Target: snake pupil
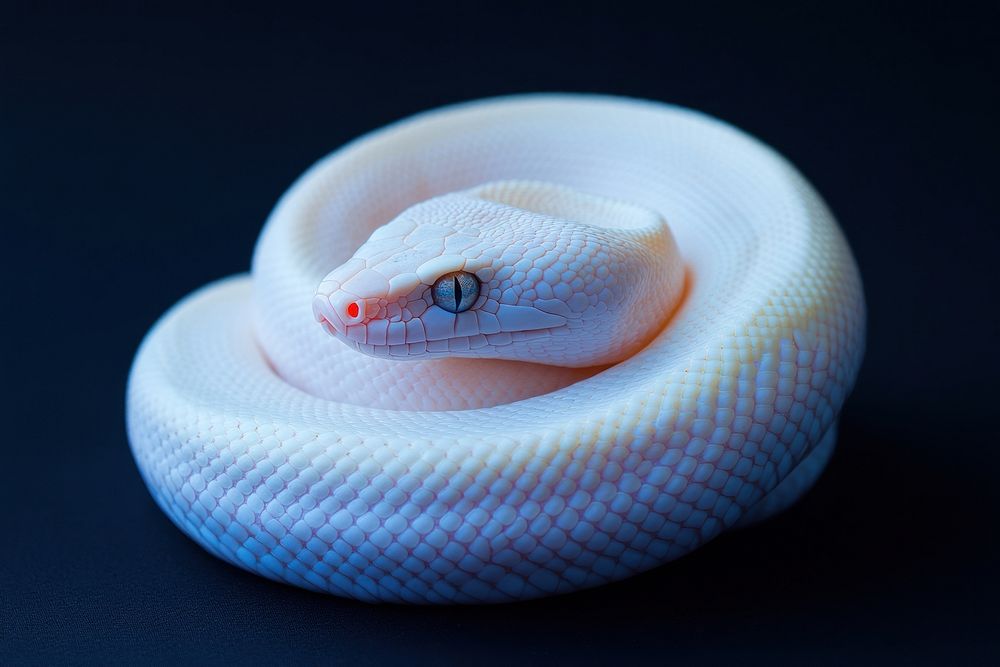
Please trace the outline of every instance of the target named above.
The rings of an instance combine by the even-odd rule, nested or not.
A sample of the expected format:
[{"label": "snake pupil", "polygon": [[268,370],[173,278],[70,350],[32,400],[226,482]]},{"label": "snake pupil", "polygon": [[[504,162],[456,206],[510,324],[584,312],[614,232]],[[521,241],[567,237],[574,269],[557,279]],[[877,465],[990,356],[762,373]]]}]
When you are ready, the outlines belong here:
[{"label": "snake pupil", "polygon": [[448,312],[457,313],[470,309],[479,296],[480,284],[478,280],[473,274],[463,271],[458,271],[447,274],[437,279],[432,288],[432,295],[435,304]]}]

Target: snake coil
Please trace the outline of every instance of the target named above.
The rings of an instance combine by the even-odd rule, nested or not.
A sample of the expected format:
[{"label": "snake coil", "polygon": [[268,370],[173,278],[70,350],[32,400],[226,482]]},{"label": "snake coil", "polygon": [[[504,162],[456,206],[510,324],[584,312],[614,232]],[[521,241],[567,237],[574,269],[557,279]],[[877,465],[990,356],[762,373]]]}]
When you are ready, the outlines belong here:
[{"label": "snake coil", "polygon": [[[731,527],[764,518],[794,502],[820,474],[834,447],[838,414],[858,371],[864,344],[864,305],[857,266],[830,212],[804,178],[772,150],[730,126],[697,113],[657,103],[594,96],[536,95],[474,102],[421,114],[359,139],[313,166],[281,199],[257,243],[252,277],[236,276],[205,287],[173,307],[148,333],[135,359],[127,389],[127,428],[135,460],[156,502],[178,527],[212,554],[266,578],[367,601],[462,603],[508,601],[566,592],[615,581],[682,556]],[[506,359],[434,358],[403,362],[366,356],[330,336],[316,322],[312,299],[329,270],[345,264],[376,230],[418,202],[486,184],[513,180],[552,183],[656,212],[669,222],[686,277],[680,300],[653,335],[623,360],[595,367],[557,366]],[[473,302],[454,301],[455,318]]]}]

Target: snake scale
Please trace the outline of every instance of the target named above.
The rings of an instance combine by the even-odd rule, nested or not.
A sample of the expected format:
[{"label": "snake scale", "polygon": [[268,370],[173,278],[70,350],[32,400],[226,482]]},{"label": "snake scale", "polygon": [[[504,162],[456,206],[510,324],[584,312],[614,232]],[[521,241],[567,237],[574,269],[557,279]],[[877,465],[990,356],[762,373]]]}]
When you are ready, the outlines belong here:
[{"label": "snake scale", "polygon": [[833,452],[839,411],[854,382],[863,352],[865,312],[859,272],[837,223],[815,191],[787,161],[753,138],[703,114],[659,103],[588,95],[525,95],[466,103],[417,115],[352,142],[309,169],[279,201],[257,242],[251,276],[235,276],[204,287],[169,310],[145,337],[134,362],[127,389],[127,427],[134,457],[155,501],[181,530],[217,557],[274,580],[361,600],[424,603],[504,602],[572,591],[623,579],[686,554],[729,528],[757,521],[786,508],[811,486]]}]

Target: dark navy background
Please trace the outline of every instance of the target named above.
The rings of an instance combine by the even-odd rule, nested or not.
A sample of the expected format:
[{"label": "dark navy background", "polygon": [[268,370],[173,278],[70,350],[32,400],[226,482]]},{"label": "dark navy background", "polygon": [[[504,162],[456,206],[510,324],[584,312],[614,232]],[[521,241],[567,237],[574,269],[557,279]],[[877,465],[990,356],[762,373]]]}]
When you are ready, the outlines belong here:
[{"label": "dark navy background", "polygon": [[[827,1],[766,10],[759,3],[658,5],[654,11],[620,2],[536,6],[518,2],[389,5],[365,1],[302,11],[274,1],[259,11],[92,9],[5,5],[0,10],[0,344],[0,477],[0,663],[116,662],[547,663],[613,661],[978,663],[996,659],[998,644],[998,320],[989,300],[997,295],[997,22],[961,3],[858,5]],[[155,507],[133,463],[124,432],[124,384],[136,346],[153,321],[178,299],[208,281],[247,269],[256,235],[279,194],[312,162],[344,142],[395,119],[447,103],[496,94],[549,90],[617,93],[668,101],[704,110],[750,131],[789,157],[825,196],[847,233],[864,276],[870,316],[867,360],[843,416],[838,453],[816,488],[796,508],[760,527],[725,535],[687,558],[617,585],[549,600],[483,608],[371,606],[277,585],[214,559],[179,532]]]}]

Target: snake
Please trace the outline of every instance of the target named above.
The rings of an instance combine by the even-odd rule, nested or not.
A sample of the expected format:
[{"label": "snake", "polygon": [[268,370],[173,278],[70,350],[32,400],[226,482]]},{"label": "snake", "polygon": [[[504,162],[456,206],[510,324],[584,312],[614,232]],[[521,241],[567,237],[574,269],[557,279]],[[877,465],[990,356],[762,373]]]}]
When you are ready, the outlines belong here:
[{"label": "snake", "polygon": [[840,411],[855,382],[864,349],[866,315],[860,274],[844,234],[819,194],[783,156],[739,129],[702,113],[657,101],[568,93],[517,95],[462,103],[417,114],[354,140],[309,168],[276,203],[254,248],[251,272],[221,279],[185,297],[158,320],[139,345],[126,386],[126,424],[132,455],[155,502],[176,526],[213,556],[274,581],[362,601],[429,604],[509,602],[571,592],[618,581],[684,556],[731,529],[754,524],[787,509],[812,487],[834,452]]}]

